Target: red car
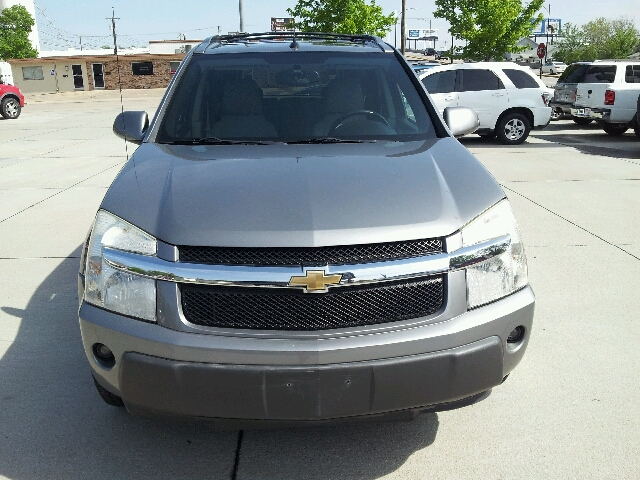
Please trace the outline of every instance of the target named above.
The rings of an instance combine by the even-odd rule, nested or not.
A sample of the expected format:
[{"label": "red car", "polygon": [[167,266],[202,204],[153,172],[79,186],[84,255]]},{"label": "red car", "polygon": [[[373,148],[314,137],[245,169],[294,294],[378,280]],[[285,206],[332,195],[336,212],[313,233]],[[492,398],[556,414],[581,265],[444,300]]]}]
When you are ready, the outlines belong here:
[{"label": "red car", "polygon": [[21,93],[18,87],[12,86],[13,85],[0,84],[0,113],[4,118],[11,119],[15,119],[19,117],[22,107],[24,107],[24,97]]}]

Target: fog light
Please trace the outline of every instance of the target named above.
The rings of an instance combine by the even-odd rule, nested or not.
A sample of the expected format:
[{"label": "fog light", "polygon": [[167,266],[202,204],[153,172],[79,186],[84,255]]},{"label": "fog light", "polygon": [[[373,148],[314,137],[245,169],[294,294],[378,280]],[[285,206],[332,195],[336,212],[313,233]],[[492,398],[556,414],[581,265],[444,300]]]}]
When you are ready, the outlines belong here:
[{"label": "fog light", "polygon": [[112,368],[115,364],[115,358],[113,353],[106,345],[99,343],[94,344],[92,349],[97,363],[101,366],[108,369]]},{"label": "fog light", "polygon": [[525,329],[524,326],[518,326],[510,333],[507,339],[507,343],[516,343],[520,342],[523,338],[525,333]]}]

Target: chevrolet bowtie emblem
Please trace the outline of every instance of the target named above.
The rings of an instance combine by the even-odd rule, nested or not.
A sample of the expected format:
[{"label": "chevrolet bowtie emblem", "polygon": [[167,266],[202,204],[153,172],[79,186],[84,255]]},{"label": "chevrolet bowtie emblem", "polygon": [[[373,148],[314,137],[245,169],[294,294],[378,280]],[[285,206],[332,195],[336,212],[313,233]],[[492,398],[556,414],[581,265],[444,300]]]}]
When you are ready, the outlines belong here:
[{"label": "chevrolet bowtie emblem", "polygon": [[327,292],[328,290],[327,286],[339,284],[342,277],[342,274],[326,275],[324,271],[310,271],[312,270],[306,272],[306,276],[292,276],[289,283],[289,286],[301,286],[305,287],[305,293],[311,292],[316,293]]}]

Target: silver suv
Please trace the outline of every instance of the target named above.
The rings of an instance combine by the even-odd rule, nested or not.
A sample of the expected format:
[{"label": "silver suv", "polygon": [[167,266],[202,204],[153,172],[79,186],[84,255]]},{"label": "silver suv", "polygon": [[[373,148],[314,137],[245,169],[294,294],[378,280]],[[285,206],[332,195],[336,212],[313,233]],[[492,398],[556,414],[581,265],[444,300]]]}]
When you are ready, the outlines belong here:
[{"label": "silver suv", "polygon": [[445,111],[445,126],[424,89],[398,51],[374,36],[283,33],[212,37],[186,55],[151,123],[144,112],[123,112],[114,122],[115,133],[140,146],[107,191],[84,247],[79,278],[80,325],[84,347],[98,391],[106,402],[132,411],[273,424],[333,421],[354,417],[406,416],[471,404],[505,379],[523,357],[530,336],[534,307],[523,246],[512,211],[503,191],[482,165],[452,136],[477,129],[475,113],[461,107]]}]

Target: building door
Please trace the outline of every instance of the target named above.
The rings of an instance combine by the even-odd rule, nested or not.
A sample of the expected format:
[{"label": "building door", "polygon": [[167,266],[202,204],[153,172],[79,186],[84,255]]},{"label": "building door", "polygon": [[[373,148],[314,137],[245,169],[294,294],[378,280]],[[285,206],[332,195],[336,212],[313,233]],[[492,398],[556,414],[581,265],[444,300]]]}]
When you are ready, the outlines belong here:
[{"label": "building door", "polygon": [[105,88],[103,66],[103,64],[99,63],[93,63],[92,67],[94,82],[94,87],[97,89],[101,89]]},{"label": "building door", "polygon": [[82,69],[82,65],[72,65],[72,71],[74,86],[75,89],[84,89],[84,85]]}]

